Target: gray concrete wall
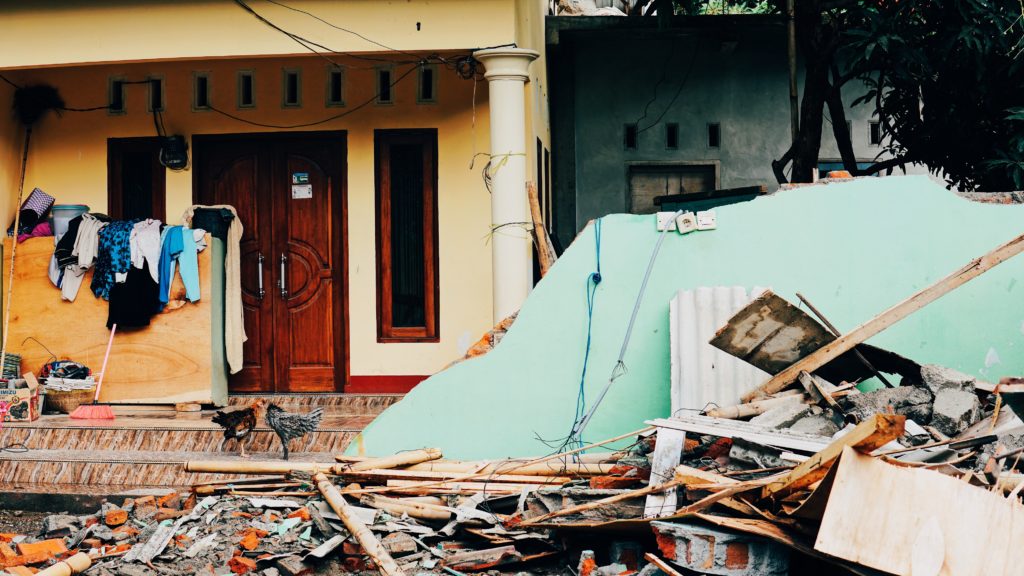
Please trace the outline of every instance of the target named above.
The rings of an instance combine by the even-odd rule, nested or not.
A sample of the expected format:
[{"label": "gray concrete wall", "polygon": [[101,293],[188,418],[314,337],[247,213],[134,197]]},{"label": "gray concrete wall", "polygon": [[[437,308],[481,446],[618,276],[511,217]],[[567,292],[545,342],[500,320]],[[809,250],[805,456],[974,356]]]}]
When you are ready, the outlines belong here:
[{"label": "gray concrete wall", "polygon": [[[564,243],[590,219],[611,213],[628,211],[628,166],[632,163],[655,162],[720,163],[719,189],[763,184],[774,190],[777,186],[770,163],[784,153],[790,143],[788,89],[784,26],[770,24],[736,30],[693,33],[646,31],[590,31],[563,35],[558,49],[563,55],[557,73],[572,77],[559,79],[571,86],[573,128],[556,131],[555,169],[569,170],[575,175],[575,192],[556,189],[560,208],[574,213],[575,229],[570,232],[567,220],[559,229]],[[878,156],[881,147],[869,144],[870,105],[859,105],[848,110],[857,159],[868,162]],[[828,121],[823,129],[820,160],[840,159]],[[637,122],[641,131],[636,150],[623,149],[623,125]],[[665,123],[679,124],[679,147],[673,151],[665,147]],[[721,147],[707,147],[707,123],[721,124]],[[863,90],[850,84],[844,97],[851,103]],[[554,101],[552,116],[556,120],[567,111],[557,109]],[[730,51],[729,41],[737,41]]]}]

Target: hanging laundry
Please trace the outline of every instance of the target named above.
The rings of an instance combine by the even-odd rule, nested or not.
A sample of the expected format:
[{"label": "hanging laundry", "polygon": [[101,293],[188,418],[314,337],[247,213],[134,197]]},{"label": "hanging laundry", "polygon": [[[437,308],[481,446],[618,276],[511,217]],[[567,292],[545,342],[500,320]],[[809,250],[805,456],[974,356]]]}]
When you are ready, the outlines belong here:
[{"label": "hanging laundry", "polygon": [[91,288],[95,296],[109,300],[110,291],[115,283],[125,281],[131,265],[130,236],[136,222],[132,220],[126,221],[122,220],[112,222],[99,231],[98,250],[93,278],[91,284]]},{"label": "hanging laundry", "polygon": [[58,243],[54,254],[56,259],[59,272],[58,284],[61,289],[62,299],[69,301],[74,301],[84,278],[86,271],[92,267],[95,261],[98,249],[98,233],[111,220],[107,215],[95,213],[88,213],[69,221],[69,229]]},{"label": "hanging laundry", "polygon": [[158,268],[161,250],[161,221],[153,219],[147,219],[136,223],[132,231],[130,239],[131,262],[135,268],[142,269],[145,263],[148,267],[154,282],[159,282],[159,272]]},{"label": "hanging laundry", "polygon": [[159,311],[159,283],[153,279],[148,262],[144,262],[143,268],[131,267],[127,273],[127,280],[123,283],[116,283],[111,287],[109,299],[107,327],[109,329],[116,324],[119,330],[126,328],[134,328],[148,326],[152,316]]},{"label": "hanging laundry", "polygon": [[198,229],[191,229],[180,226],[171,226],[164,229],[162,234],[161,251],[159,261],[159,300],[161,309],[168,303],[170,296],[170,288],[176,272],[176,265],[180,265],[180,273],[186,292],[186,297],[191,303],[200,300],[200,294],[197,253],[206,247],[205,240],[205,231]]},{"label": "hanging laundry", "polygon": [[[224,264],[225,274],[225,343],[226,355],[231,373],[238,373],[243,368],[243,345],[247,338],[244,328],[240,274],[240,242],[243,232],[243,226],[233,206],[228,205],[208,206],[194,205],[187,209],[182,219],[189,225],[204,225],[215,218],[221,219],[221,227],[227,222],[228,228],[223,238],[226,245],[226,251]],[[218,227],[210,226],[213,232],[218,238]]]}]

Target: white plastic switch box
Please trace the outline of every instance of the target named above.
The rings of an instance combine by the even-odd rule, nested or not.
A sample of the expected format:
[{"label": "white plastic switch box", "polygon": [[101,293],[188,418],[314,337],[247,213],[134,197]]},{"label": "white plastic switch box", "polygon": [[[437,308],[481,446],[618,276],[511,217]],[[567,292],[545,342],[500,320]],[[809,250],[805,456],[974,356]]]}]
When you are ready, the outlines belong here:
[{"label": "white plastic switch box", "polygon": [[681,234],[686,234],[697,230],[697,219],[695,214],[691,212],[685,212],[676,218],[676,222],[675,222],[677,231]]},{"label": "white plastic switch box", "polygon": [[711,230],[716,228],[717,226],[716,214],[714,210],[709,210],[705,211],[696,212],[696,224],[697,230]]},{"label": "white plastic switch box", "polygon": [[676,230],[675,212],[660,212],[656,213],[657,231],[663,231],[667,230],[672,231]]}]

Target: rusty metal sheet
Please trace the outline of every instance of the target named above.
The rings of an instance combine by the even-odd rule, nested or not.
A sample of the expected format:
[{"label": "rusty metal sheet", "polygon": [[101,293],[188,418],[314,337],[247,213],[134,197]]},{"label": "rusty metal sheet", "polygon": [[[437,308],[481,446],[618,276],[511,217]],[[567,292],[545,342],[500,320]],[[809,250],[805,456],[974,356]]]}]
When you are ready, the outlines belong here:
[{"label": "rusty metal sheet", "polygon": [[715,335],[710,341],[712,345],[749,363],[771,374],[776,374],[800,359],[835,339],[823,326],[805,313],[771,291],[767,290],[749,304],[736,313]]},{"label": "rusty metal sheet", "polygon": [[[719,329],[710,341],[712,346],[743,360],[770,374],[775,374],[836,338],[826,328],[802,310],[769,290],[763,293],[733,315],[724,326]],[[920,364],[890,351],[865,344],[856,347],[879,371],[903,376],[915,382],[920,382]],[[848,351],[814,372],[831,383],[855,382],[871,378],[873,374],[852,352]]]}]

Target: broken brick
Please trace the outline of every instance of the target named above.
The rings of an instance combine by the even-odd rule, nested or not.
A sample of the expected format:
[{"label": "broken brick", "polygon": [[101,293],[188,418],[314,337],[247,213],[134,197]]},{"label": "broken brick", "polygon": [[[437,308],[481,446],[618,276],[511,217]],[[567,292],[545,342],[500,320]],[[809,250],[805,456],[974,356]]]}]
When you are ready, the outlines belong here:
[{"label": "broken brick", "polygon": [[311,517],[308,509],[304,507],[299,508],[287,515],[287,518],[299,518],[302,522],[310,521]]},{"label": "broken brick", "polygon": [[62,538],[55,538],[32,543],[24,542],[17,544],[17,549],[20,555],[28,556],[40,553],[44,553],[49,557],[53,557],[68,551]]},{"label": "broken brick", "polygon": [[181,510],[170,508],[159,508],[153,518],[158,522],[165,520],[178,518],[187,514],[188,512]]},{"label": "broken brick", "polygon": [[255,560],[241,556],[235,556],[230,559],[228,565],[231,571],[236,574],[245,574],[256,569],[257,564]]},{"label": "broken brick", "polygon": [[621,489],[630,488],[640,483],[641,479],[637,476],[597,476],[590,479],[590,488],[595,489]]},{"label": "broken brick", "polygon": [[104,519],[107,526],[115,527],[123,525],[128,519],[128,513],[122,509],[115,509],[107,513]]},{"label": "broken brick", "polygon": [[171,492],[157,499],[157,507],[164,508],[181,509],[181,500],[180,495],[176,492]]},{"label": "broken brick", "polygon": [[259,546],[261,539],[254,530],[246,531],[239,543],[240,546],[246,550],[251,551],[255,550]]}]

